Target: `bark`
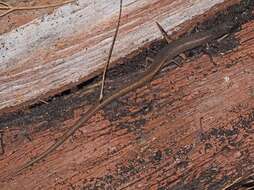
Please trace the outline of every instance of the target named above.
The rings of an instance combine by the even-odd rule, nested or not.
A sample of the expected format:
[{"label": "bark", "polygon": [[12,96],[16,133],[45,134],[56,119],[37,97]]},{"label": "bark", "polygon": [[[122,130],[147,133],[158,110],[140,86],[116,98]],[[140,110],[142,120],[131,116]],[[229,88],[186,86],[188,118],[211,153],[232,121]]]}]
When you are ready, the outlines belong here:
[{"label": "bark", "polygon": [[[78,132],[60,148],[42,162],[19,175],[1,182],[2,189],[16,189],[21,187],[25,189],[66,189],[70,188],[99,189],[157,189],[187,189],[193,187],[194,189],[221,188],[249,170],[253,167],[254,153],[253,135],[254,107],[253,91],[254,67],[253,22],[248,22],[236,36],[240,40],[240,45],[232,51],[213,57],[218,66],[213,65],[207,55],[187,61],[183,66],[172,71],[164,71],[151,84],[127,95],[98,113]],[[59,127],[32,133],[32,143],[25,139],[17,139],[13,130],[5,130],[6,153],[2,156],[0,164],[1,180],[29,159],[46,149],[52,142],[77,121],[90,105],[86,105],[74,110],[74,115],[61,122],[57,121]],[[41,126],[43,122],[30,125],[34,128]]]}]

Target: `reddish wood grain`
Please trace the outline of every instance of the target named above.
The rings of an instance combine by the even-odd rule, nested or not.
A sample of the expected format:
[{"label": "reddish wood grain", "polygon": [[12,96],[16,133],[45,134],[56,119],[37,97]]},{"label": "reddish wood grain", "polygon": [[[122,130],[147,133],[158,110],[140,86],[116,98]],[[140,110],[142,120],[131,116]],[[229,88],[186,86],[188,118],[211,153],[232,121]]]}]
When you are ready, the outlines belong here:
[{"label": "reddish wood grain", "polygon": [[[89,106],[82,107],[76,110],[73,118],[61,122],[63,129],[55,128],[50,130],[34,133],[32,143],[26,140],[12,141],[16,132],[5,130],[6,153],[0,159],[0,176],[2,189],[67,189],[75,188],[94,189],[186,189],[190,187],[197,189],[205,189],[212,187],[219,189],[253,167],[254,153],[253,133],[254,125],[254,63],[254,30],[253,32],[254,22],[248,22],[236,36],[240,41],[240,46],[232,51],[214,58],[218,65],[214,66],[206,54],[194,60],[188,60],[184,66],[171,71],[165,71],[149,85],[129,94],[98,113],[80,130],[84,133],[79,132],[61,148],[48,157],[45,161],[38,164],[20,175],[10,178],[6,178],[7,175],[29,159],[46,149],[51,143],[73,124]],[[34,129],[41,124],[37,123]]]}]

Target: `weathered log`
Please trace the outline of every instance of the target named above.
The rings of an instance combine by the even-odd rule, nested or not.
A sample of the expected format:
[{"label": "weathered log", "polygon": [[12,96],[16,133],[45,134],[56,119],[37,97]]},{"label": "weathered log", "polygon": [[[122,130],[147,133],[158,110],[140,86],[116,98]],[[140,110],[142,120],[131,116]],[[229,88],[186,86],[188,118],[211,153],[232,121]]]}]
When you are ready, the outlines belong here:
[{"label": "weathered log", "polygon": [[[116,24],[117,15],[119,10],[119,1],[107,1],[81,0],[76,4],[68,4],[57,9],[48,15],[46,13],[37,17],[32,20],[27,15],[31,14],[32,19],[34,17],[32,13],[38,14],[37,11],[14,12],[7,16],[0,19],[1,25],[1,32],[8,31],[1,35],[0,44],[0,113],[18,109],[21,105],[29,105],[39,100],[56,94],[96,75],[100,73],[107,56]],[[123,13],[119,35],[114,50],[112,58],[112,66],[120,58],[128,55],[161,36],[154,22],[159,21],[167,31],[179,30],[184,31],[183,27],[176,29],[176,27],[188,21],[193,17],[198,17],[192,23],[201,21],[204,17],[203,13],[210,9],[209,13],[205,13],[210,16],[224,8],[239,1],[240,0],[192,0],[188,1],[182,0],[124,0]],[[10,29],[14,24],[18,26],[10,31],[3,29],[8,25]],[[188,28],[191,23],[183,25]],[[39,1],[38,4],[43,4],[43,1]]]},{"label": "weathered log", "polygon": [[[253,136],[254,110],[254,88],[253,84],[254,78],[254,30],[254,21],[244,24],[242,31],[235,35],[239,40],[239,47],[230,52],[213,57],[217,65],[215,67],[206,54],[172,71],[164,72],[150,86],[144,87],[122,98],[117,102],[97,114],[81,129],[83,133],[77,133],[72,141],[66,142],[64,146],[48,157],[45,162],[41,162],[12,179],[3,179],[7,174],[15,170],[20,165],[48,147],[56,137],[61,136],[62,132],[55,128],[53,132],[49,130],[34,133],[32,142],[21,140],[17,141],[13,131],[5,131],[6,152],[0,162],[0,170],[1,188],[6,189],[16,189],[21,187],[25,189],[66,189],[70,188],[101,189],[186,189],[190,187],[194,189],[220,189],[241,176],[253,168],[254,152]],[[61,123],[66,131],[84,113],[88,106],[84,108],[76,108],[74,116]],[[43,123],[38,123],[31,126],[37,127]],[[121,83],[120,79],[116,82]]]}]

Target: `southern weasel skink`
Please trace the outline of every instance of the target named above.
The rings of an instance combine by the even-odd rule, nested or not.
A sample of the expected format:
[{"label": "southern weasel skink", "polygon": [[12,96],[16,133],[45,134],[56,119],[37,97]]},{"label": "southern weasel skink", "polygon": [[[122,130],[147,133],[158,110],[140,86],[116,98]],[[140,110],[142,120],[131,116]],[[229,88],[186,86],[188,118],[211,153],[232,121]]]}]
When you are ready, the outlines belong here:
[{"label": "southern weasel skink", "polygon": [[208,31],[198,32],[191,35],[187,37],[183,37],[167,45],[156,55],[152,64],[147,71],[146,71],[136,80],[130,84],[125,86],[119,90],[117,90],[109,96],[105,97],[103,101],[99,101],[92,106],[78,122],[71,128],[51,146],[37,157],[29,161],[17,170],[15,173],[19,173],[25,169],[42,160],[48,155],[55,150],[61,145],[72,135],[73,135],[76,130],[83,126],[83,124],[87,121],[99,110],[116,99],[125,95],[129,92],[134,90],[144,85],[148,82],[152,80],[155,75],[161,70],[164,65],[179,54],[184,52],[187,50],[200,46],[218,38],[229,32],[232,28],[232,24],[222,24],[213,29]]}]

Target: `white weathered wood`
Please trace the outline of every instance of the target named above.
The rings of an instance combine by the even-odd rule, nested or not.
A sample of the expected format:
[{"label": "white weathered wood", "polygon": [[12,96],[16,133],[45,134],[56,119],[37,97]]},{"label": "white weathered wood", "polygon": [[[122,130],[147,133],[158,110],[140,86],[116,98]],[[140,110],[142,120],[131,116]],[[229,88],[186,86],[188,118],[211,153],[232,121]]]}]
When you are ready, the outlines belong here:
[{"label": "white weathered wood", "polygon": [[[77,82],[81,79],[89,78],[87,77],[102,68],[107,56],[116,24],[119,10],[119,0],[79,0],[78,4],[71,4],[65,5],[57,9],[51,15],[45,15],[1,36],[0,42],[1,46],[0,51],[0,111],[29,102],[50,93],[54,94],[57,90]],[[158,20],[167,31],[175,29],[180,24],[190,19],[194,16],[201,14],[217,4],[224,2],[226,0],[123,0],[123,12],[120,30],[113,53],[112,61],[116,60],[134,51],[145,44],[161,36],[154,22]]]}]

